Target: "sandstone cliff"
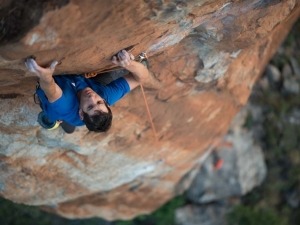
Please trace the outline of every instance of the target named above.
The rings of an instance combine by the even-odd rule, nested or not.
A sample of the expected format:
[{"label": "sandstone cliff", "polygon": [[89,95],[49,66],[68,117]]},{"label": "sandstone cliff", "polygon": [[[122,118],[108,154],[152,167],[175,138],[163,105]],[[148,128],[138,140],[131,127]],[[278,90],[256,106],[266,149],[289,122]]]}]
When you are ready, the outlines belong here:
[{"label": "sandstone cliff", "polygon": [[[233,117],[246,102],[254,83],[300,13],[300,3],[296,0],[262,0],[230,1],[226,0],[180,1],[128,1],[82,1],[76,0],[62,1],[49,0],[39,4],[34,1],[19,1],[7,0],[1,2],[1,19],[0,73],[1,97],[0,192],[2,196],[15,202],[39,206],[68,218],[83,218],[98,216],[111,220],[120,218],[127,219],[143,213],[149,213],[177,194],[181,193],[188,187],[203,156],[215,146],[226,132]],[[145,50],[149,56],[150,68],[165,87],[159,91],[147,90],[146,94],[160,141],[155,141],[146,113],[140,90],[133,91],[113,107],[114,119],[112,129],[104,134],[91,134],[84,128],[77,128],[74,134],[69,135],[58,129],[50,132],[40,128],[35,120],[40,107],[33,102],[35,79],[25,70],[23,58],[34,53],[39,63],[47,65],[53,58],[62,61],[55,73],[81,73],[111,68],[110,57],[119,50],[131,46],[134,56]]]}]

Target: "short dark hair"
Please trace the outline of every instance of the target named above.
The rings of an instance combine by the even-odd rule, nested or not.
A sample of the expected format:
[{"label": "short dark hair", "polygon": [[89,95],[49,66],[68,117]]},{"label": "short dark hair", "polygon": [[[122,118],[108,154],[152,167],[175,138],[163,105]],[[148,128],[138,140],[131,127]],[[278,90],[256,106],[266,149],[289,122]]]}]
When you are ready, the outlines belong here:
[{"label": "short dark hair", "polygon": [[89,116],[87,113],[83,112],[83,120],[88,130],[96,132],[104,132],[108,131],[111,126],[112,122],[112,114],[111,110],[107,104],[106,102],[105,104],[108,110],[108,112],[102,112],[102,111],[92,116]]}]

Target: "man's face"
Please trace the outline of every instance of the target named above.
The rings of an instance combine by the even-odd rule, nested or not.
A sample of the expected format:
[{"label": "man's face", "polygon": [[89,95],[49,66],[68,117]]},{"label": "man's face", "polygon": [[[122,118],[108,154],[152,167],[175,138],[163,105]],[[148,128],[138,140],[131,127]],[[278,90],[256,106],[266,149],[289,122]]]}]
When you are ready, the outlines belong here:
[{"label": "man's face", "polygon": [[92,89],[88,87],[84,89],[83,89],[80,96],[80,109],[79,113],[81,118],[83,118],[82,113],[82,111],[86,113],[90,116],[92,116],[96,114],[99,114],[99,112],[103,112],[107,113],[108,111],[108,109],[105,104],[104,99],[100,97],[97,93],[92,90]]}]

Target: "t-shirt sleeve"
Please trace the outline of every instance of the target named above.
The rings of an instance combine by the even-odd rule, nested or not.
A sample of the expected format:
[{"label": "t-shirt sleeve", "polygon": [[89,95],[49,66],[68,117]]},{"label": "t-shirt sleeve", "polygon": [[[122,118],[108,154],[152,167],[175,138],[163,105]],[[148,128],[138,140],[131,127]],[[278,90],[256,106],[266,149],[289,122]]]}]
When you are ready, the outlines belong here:
[{"label": "t-shirt sleeve", "polygon": [[129,85],[126,80],[122,77],[121,77],[105,86],[103,91],[106,100],[109,105],[112,105],[119,100],[129,92],[130,92],[130,89]]},{"label": "t-shirt sleeve", "polygon": [[64,114],[72,110],[73,106],[73,104],[70,104],[70,99],[68,98],[63,94],[62,95],[60,98],[53,102],[52,103],[48,102],[48,107],[51,108],[52,111],[56,111],[55,112]]},{"label": "t-shirt sleeve", "polygon": [[63,93],[61,97],[55,101],[51,103],[48,100],[42,89],[37,89],[37,93],[41,101],[41,106],[42,108],[46,113],[48,117],[51,121],[56,121],[54,120],[62,119],[63,116],[66,116],[70,114],[70,112],[73,112],[74,108],[77,112],[76,107],[78,107],[78,103],[76,102],[76,98],[71,98],[64,93]]}]

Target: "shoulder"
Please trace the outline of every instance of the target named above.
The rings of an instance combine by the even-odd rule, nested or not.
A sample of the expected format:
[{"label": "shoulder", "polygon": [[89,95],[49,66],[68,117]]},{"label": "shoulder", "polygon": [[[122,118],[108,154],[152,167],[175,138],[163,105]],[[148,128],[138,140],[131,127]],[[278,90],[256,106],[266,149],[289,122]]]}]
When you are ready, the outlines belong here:
[{"label": "shoulder", "polygon": [[[110,105],[114,104],[116,102],[124,96],[129,92],[130,92],[130,87],[128,83],[125,78],[121,77],[122,78],[119,78],[105,86],[102,86],[102,96],[107,102]],[[100,94],[101,96],[101,93]]]},{"label": "shoulder", "polygon": [[134,89],[140,85],[138,81],[135,79],[131,73],[130,73],[126,75],[125,74],[124,78],[128,84],[130,91]]}]

